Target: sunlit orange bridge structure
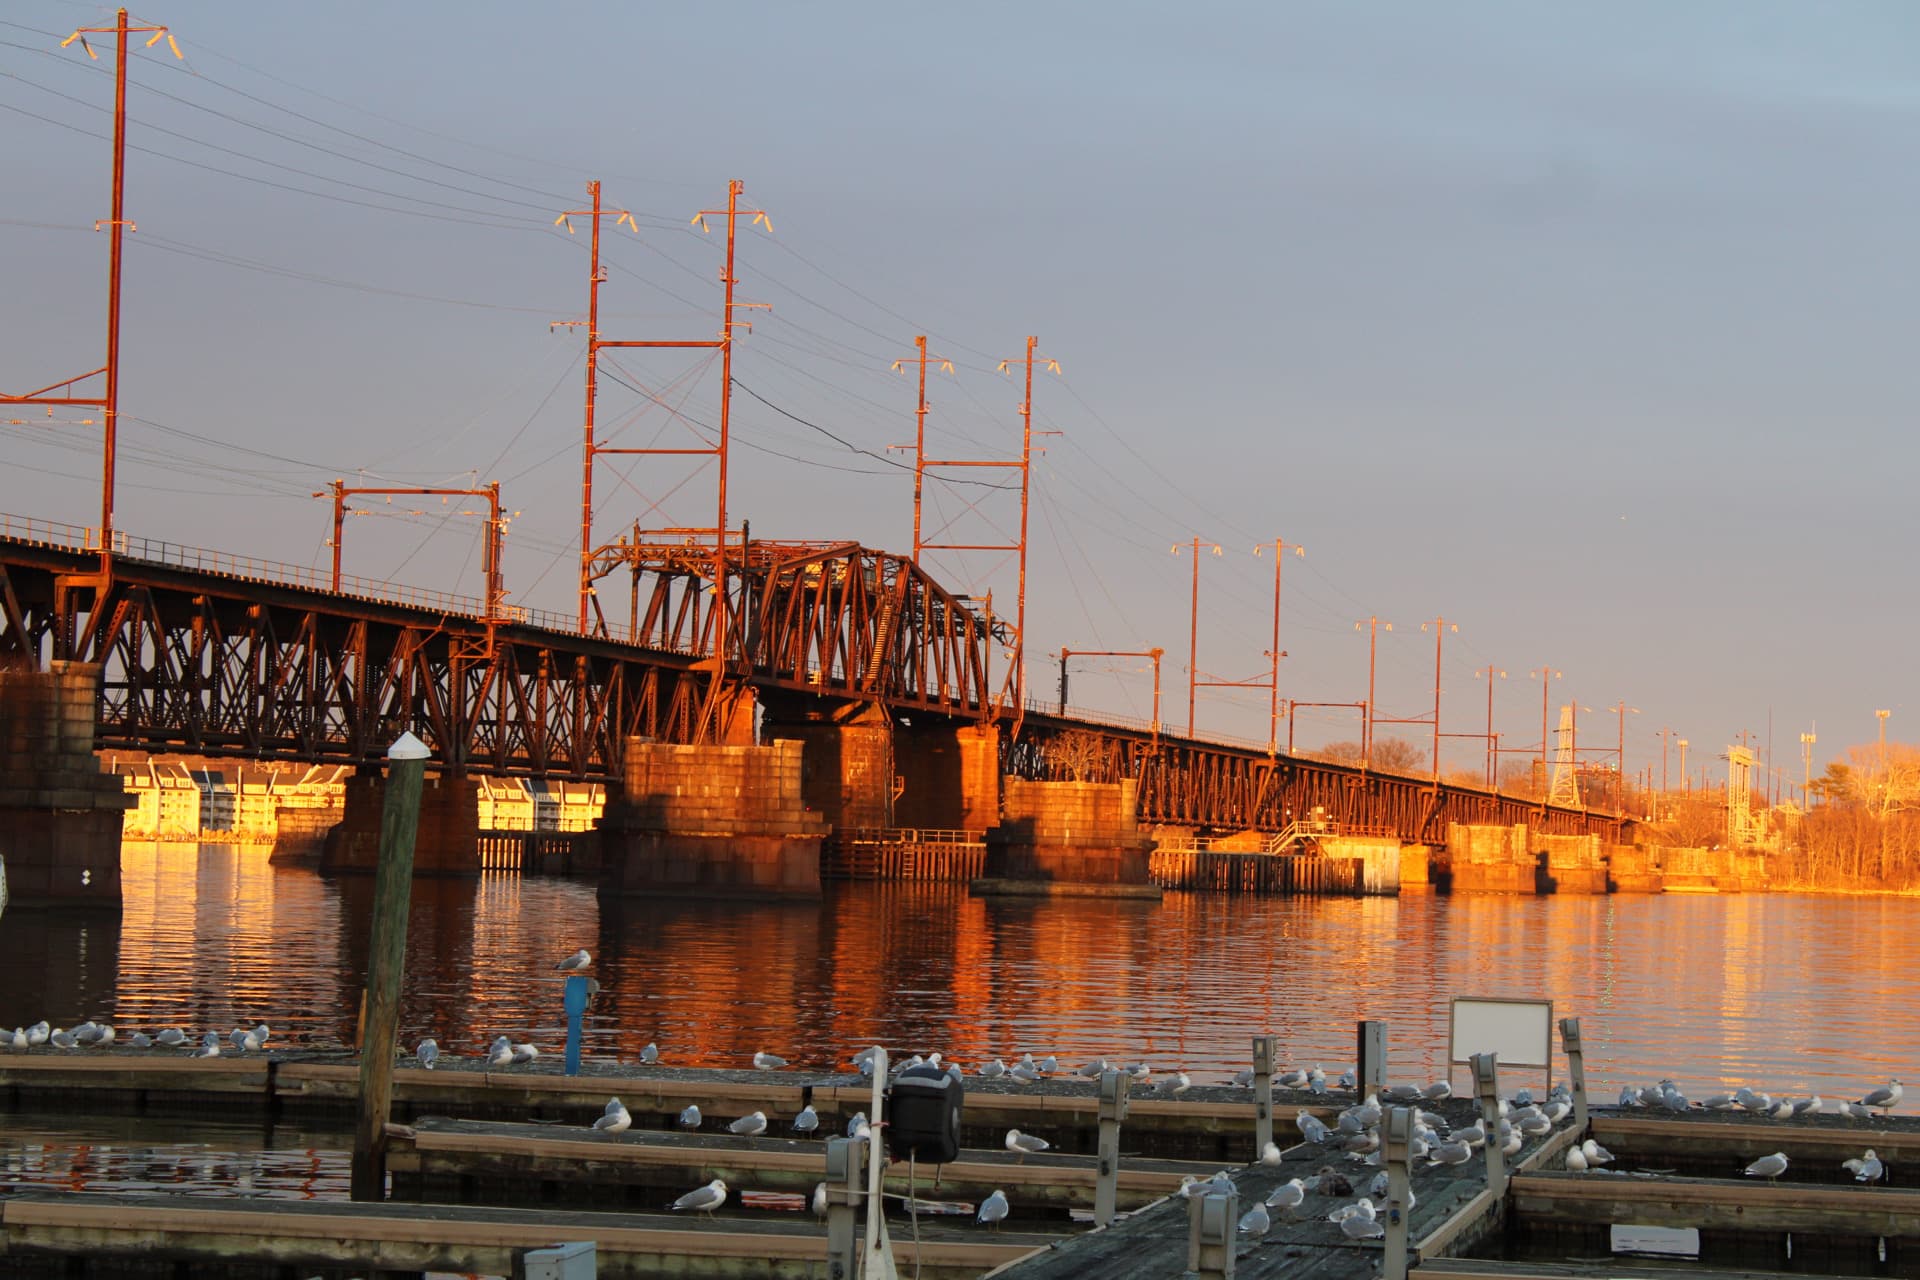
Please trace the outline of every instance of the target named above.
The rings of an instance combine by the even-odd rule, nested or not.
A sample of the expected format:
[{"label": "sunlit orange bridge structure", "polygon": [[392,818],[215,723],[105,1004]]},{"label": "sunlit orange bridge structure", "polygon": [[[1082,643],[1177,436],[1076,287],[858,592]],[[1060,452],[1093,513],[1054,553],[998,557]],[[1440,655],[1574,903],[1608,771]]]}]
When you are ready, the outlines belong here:
[{"label": "sunlit orange bridge structure", "polygon": [[[1419,842],[1443,842],[1448,822],[1518,824],[1558,835],[1618,829],[1617,815],[1540,804],[1471,787],[1300,758],[1253,744],[1171,734],[1163,726],[1071,713],[1053,704],[1012,705],[1010,672],[994,673],[992,655],[1014,639],[1005,626],[904,557],[852,543],[741,542],[728,548],[726,608],[714,608],[712,544],[615,543],[601,568],[602,600],[613,568],[627,573],[627,618],[582,633],[573,618],[477,598],[349,577],[334,581],[321,571],[116,533],[109,557],[88,528],[0,515],[0,667],[42,669],[59,660],[99,665],[96,738],[99,748],[374,766],[402,730],[418,734],[448,773],[618,782],[629,738],[676,743],[752,742],[755,703],[765,718],[759,734],[831,741],[805,729],[841,725],[884,726],[895,778],[932,777],[920,755],[937,754],[960,732],[992,737],[1001,773],[1034,780],[1068,776],[1059,743],[1071,731],[1079,776],[1091,781],[1136,780],[1140,820],[1217,831],[1282,830],[1299,814]],[[949,814],[908,814],[919,825],[964,825]],[[835,823],[874,825],[831,812]]]}]

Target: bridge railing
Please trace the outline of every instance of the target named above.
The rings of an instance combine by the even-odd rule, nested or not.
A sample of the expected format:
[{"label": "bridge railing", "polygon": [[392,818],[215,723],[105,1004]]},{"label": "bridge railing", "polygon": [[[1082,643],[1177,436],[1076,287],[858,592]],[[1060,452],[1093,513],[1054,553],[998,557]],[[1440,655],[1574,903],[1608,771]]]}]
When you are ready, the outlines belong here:
[{"label": "bridge railing", "polygon": [[0,513],[0,537],[35,545],[80,551],[98,550],[98,531],[94,528],[35,518]]}]

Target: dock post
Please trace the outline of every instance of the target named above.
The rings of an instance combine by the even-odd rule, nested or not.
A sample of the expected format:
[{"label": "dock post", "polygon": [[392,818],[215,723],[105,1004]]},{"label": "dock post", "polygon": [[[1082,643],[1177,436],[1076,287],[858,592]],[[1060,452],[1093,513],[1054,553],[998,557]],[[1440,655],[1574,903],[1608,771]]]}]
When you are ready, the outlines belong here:
[{"label": "dock post", "polygon": [[1576,1017],[1562,1018],[1559,1023],[1563,1044],[1569,1063],[1570,1087],[1572,1091],[1576,1134],[1586,1132],[1589,1122],[1580,1019]]},{"label": "dock post", "polygon": [[563,1004],[567,1027],[567,1036],[565,1050],[564,1074],[570,1078],[580,1073],[581,1057],[582,1022],[589,995],[589,980],[585,974],[569,974],[564,981]]},{"label": "dock post", "polygon": [[1498,1132],[1499,1110],[1497,1055],[1489,1052],[1471,1056],[1470,1064],[1481,1108],[1483,1129],[1486,1134],[1485,1151],[1488,1189],[1495,1198],[1504,1196],[1507,1184],[1504,1155]]},{"label": "dock post", "polygon": [[1255,1146],[1254,1159],[1258,1160],[1273,1140],[1273,1109],[1272,1080],[1277,1048],[1277,1037],[1269,1034],[1252,1037],[1253,1079],[1255,1106]]},{"label": "dock post", "polygon": [[828,1243],[827,1280],[856,1280],[858,1256],[858,1232],[857,1207],[865,1192],[865,1145],[859,1141],[848,1138],[831,1138],[826,1145],[826,1188]]},{"label": "dock post", "polygon": [[359,1080],[359,1111],[351,1164],[350,1195],[354,1201],[382,1201],[385,1197],[386,1126],[390,1112],[400,990],[404,961],[417,826],[428,747],[411,733],[404,733],[388,750],[388,774],[374,891]]},{"label": "dock post", "polygon": [[1358,1096],[1363,1100],[1368,1094],[1380,1092],[1386,1088],[1387,1023],[1377,1020],[1364,1020],[1358,1023],[1357,1084]]},{"label": "dock post", "polygon": [[1094,1211],[1095,1225],[1103,1227],[1111,1223],[1116,1213],[1120,1126],[1127,1113],[1131,1078],[1123,1071],[1108,1069],[1102,1072],[1099,1080],[1097,1170]]},{"label": "dock post", "polygon": [[1384,1254],[1382,1280],[1406,1280],[1408,1268],[1407,1250],[1409,1229],[1407,1204],[1409,1187],[1409,1155],[1415,1113],[1409,1108],[1393,1107],[1388,1114],[1383,1132],[1384,1154],[1388,1176],[1388,1199],[1384,1227]]},{"label": "dock post", "polygon": [[1189,1198],[1189,1243],[1188,1270],[1199,1280],[1233,1280],[1238,1222],[1238,1195],[1236,1189]]}]

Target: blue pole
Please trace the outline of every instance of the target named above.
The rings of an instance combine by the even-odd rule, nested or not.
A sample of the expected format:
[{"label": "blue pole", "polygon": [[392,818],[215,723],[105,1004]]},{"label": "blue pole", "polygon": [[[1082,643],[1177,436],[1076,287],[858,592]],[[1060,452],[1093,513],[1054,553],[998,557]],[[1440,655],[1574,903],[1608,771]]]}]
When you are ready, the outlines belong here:
[{"label": "blue pole", "polygon": [[564,1007],[567,1023],[567,1035],[564,1070],[567,1076],[576,1076],[580,1073],[581,1057],[582,1019],[588,1000],[588,978],[581,974],[573,974],[566,977],[564,985]]}]

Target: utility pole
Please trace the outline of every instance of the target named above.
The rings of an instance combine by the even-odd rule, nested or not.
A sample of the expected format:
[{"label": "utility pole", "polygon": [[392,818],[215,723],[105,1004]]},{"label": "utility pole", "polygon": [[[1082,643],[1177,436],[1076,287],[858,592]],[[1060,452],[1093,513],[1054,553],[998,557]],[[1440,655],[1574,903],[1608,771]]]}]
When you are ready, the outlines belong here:
[{"label": "utility pole", "polygon": [[[1200,552],[1203,545],[1210,545],[1211,553],[1217,557],[1225,554],[1219,544],[1206,544],[1197,536],[1191,540],[1192,576],[1190,612],[1189,678],[1189,707],[1188,738],[1193,737],[1195,732],[1198,678],[1197,657],[1197,631],[1199,570]],[[1175,544],[1170,553],[1180,555],[1183,548]]]},{"label": "utility pole", "polygon": [[1875,713],[1878,720],[1878,754],[1880,767],[1884,773],[1886,758],[1886,724],[1890,714],[1890,709],[1878,709]]},{"label": "utility pole", "polygon": [[1689,744],[1687,739],[1683,737],[1676,739],[1679,753],[1679,771],[1682,777],[1683,794],[1689,793],[1691,786],[1686,764],[1686,752]]},{"label": "utility pole", "polygon": [[1158,647],[1137,651],[1099,651],[1073,650],[1063,647],[1059,654],[1060,670],[1060,693],[1061,715],[1066,715],[1068,682],[1068,660],[1074,656],[1146,657],[1151,659],[1153,666],[1153,691],[1151,733],[1153,749],[1159,746],[1161,691],[1161,667],[1164,650]]},{"label": "utility pole", "polygon": [[1803,758],[1803,806],[1810,810],[1811,806],[1810,796],[1811,762],[1814,746],[1817,742],[1817,723],[1810,726],[1810,730],[1799,735]]},{"label": "utility pole", "polygon": [[1617,712],[1619,723],[1616,762],[1615,797],[1616,831],[1624,820],[1624,791],[1625,765],[1624,746],[1625,736],[1624,727],[1626,714],[1639,714],[1639,709],[1628,706],[1622,699],[1614,708],[1608,709]]},{"label": "utility pole", "polygon": [[314,492],[316,498],[332,493],[333,519],[331,590],[338,594],[342,587],[342,550],[347,497],[356,495],[413,496],[425,495],[486,497],[490,505],[483,538],[482,564],[484,585],[483,616],[490,622],[496,619],[505,595],[502,583],[501,556],[505,527],[499,500],[499,482],[490,482],[485,488],[469,489],[422,487],[349,487],[343,479],[336,479],[326,491]]},{"label": "utility pole", "polygon": [[[925,429],[928,404],[926,392],[929,359],[927,335],[916,335],[917,355],[914,359],[918,376],[918,393],[915,415],[916,423],[913,525],[913,543],[912,562],[918,566],[922,547],[922,511],[924,478],[928,462],[925,449]],[[951,360],[938,359],[939,366],[950,375],[955,372]],[[895,372],[901,372],[906,361],[895,360],[892,367]],[[1064,693],[1061,702],[1065,707]]]},{"label": "utility pole", "polygon": [[[714,457],[717,463],[713,564],[712,649],[717,689],[728,655],[727,506],[730,440],[731,365],[736,329],[752,327],[736,317],[737,310],[769,309],[769,304],[735,301],[737,222],[742,214],[771,234],[770,220],[764,210],[740,206],[743,183],[735,179],[728,184],[726,209],[699,211],[691,223],[708,232],[707,217],[725,218],[725,248],[720,280],[723,292],[722,327],[718,338],[693,340],[606,340],[599,337],[597,298],[605,273],[600,261],[600,225],[609,213],[638,234],[630,211],[604,209],[598,181],[589,182],[590,208],[560,213],[554,223],[573,233],[571,217],[591,218],[591,246],[587,359],[582,500],[582,552],[580,586],[579,625],[583,634],[591,630],[593,601],[592,475],[596,455]],[[697,448],[612,448],[596,443],[594,419],[599,351],[615,348],[717,350],[722,361],[717,440],[712,446]]]},{"label": "utility pole", "polygon": [[1391,622],[1385,622],[1376,616],[1370,616],[1368,620],[1358,621],[1354,624],[1356,630],[1367,629],[1369,634],[1369,662],[1368,691],[1363,718],[1362,761],[1363,768],[1370,768],[1373,727],[1376,717],[1375,686],[1377,643],[1377,635],[1382,628],[1390,632],[1393,628]]},{"label": "utility pole", "polygon": [[[1436,650],[1433,721],[1432,776],[1437,784],[1440,774],[1440,711],[1442,691],[1442,646],[1444,633],[1449,626],[1442,617],[1436,617],[1432,624],[1435,636]],[[1458,625],[1452,625],[1451,630],[1457,633]],[[1422,631],[1426,629],[1427,624],[1422,623]]]},{"label": "utility pole", "polygon": [[[1277,753],[1277,727],[1279,711],[1278,681],[1279,661],[1288,654],[1280,648],[1280,629],[1282,586],[1282,569],[1286,553],[1290,545],[1295,556],[1304,558],[1304,547],[1276,538],[1272,543],[1275,553],[1275,566],[1271,646],[1266,655],[1270,660],[1270,728],[1268,753],[1271,758]],[[1255,547],[1255,555],[1264,554],[1265,544]]]},{"label": "utility pole", "polygon": [[[108,300],[104,366],[46,386],[22,395],[0,394],[0,403],[56,407],[99,407],[102,411],[102,457],[100,517],[100,582],[97,599],[103,598],[111,581],[115,508],[123,245],[123,231],[137,229],[126,219],[124,205],[129,35],[151,33],[147,48],[164,39],[177,59],[184,59],[177,43],[166,26],[130,26],[126,8],[120,8],[113,27],[79,27],[59,45],[64,49],[78,41],[90,60],[99,58],[85,37],[89,34],[115,35],[115,93],[110,218],[94,223],[96,232],[104,225],[109,231]],[[96,377],[103,378],[101,394],[94,396],[76,395],[74,385]]]},{"label": "utility pole", "polygon": [[1551,680],[1564,674],[1544,665],[1537,670],[1529,673],[1530,678],[1539,678],[1543,681],[1542,704],[1542,734],[1540,752],[1540,765],[1543,809],[1548,789],[1548,777],[1547,756],[1550,732],[1549,721],[1550,693]]},{"label": "utility pole", "polygon": [[1675,735],[1675,731],[1668,727],[1664,727],[1657,732],[1662,744],[1660,787],[1663,796],[1667,792],[1669,779],[1668,772],[1668,741]]},{"label": "utility pole", "polygon": [[1506,678],[1506,671],[1491,665],[1475,671],[1476,678],[1484,677],[1487,681],[1487,711],[1486,722],[1488,787],[1492,790],[1497,790],[1497,736],[1493,730],[1494,678]]}]

